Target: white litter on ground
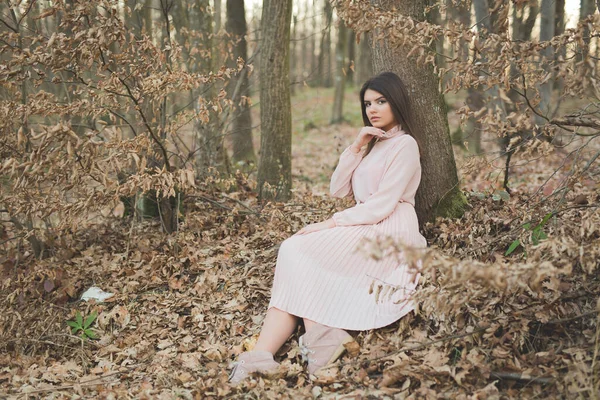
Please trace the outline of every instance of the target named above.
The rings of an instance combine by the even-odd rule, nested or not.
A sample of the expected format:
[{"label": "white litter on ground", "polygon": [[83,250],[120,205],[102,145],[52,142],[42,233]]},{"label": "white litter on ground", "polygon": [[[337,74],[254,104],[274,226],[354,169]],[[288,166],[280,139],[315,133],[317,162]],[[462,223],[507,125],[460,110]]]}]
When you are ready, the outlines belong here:
[{"label": "white litter on ground", "polygon": [[94,286],[92,286],[83,293],[81,297],[81,300],[88,301],[93,299],[94,300],[98,302],[102,302],[107,299],[113,296],[115,294],[106,292],[99,288]]}]

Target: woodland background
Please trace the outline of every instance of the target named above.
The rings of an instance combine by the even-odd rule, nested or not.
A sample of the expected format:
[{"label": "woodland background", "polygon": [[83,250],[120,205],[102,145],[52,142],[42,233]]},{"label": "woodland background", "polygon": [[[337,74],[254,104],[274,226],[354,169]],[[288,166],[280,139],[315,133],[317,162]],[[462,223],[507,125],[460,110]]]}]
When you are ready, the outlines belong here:
[{"label": "woodland background", "polygon": [[[600,84],[598,80],[600,5],[592,0],[438,1],[410,0],[211,0],[5,0],[0,6],[0,248],[0,397],[201,398],[213,397],[292,398],[600,398],[599,260]],[[328,182],[341,152],[353,139],[362,123],[357,92],[365,78],[384,70],[395,70],[408,84],[420,130],[424,176],[418,198],[418,212],[430,247],[420,253],[392,241],[364,244],[365,257],[393,257],[401,251],[423,261],[421,289],[415,297],[417,312],[384,329],[353,333],[359,345],[342,358],[336,378],[312,382],[301,366],[296,333],[277,355],[287,372],[277,379],[255,377],[237,389],[227,385],[227,364],[255,342],[266,307],[279,243],[306,224],[321,221],[353,202],[328,198]],[[81,292],[93,285],[115,294],[104,303],[80,301]],[[379,283],[373,285],[374,300],[394,289]]]}]

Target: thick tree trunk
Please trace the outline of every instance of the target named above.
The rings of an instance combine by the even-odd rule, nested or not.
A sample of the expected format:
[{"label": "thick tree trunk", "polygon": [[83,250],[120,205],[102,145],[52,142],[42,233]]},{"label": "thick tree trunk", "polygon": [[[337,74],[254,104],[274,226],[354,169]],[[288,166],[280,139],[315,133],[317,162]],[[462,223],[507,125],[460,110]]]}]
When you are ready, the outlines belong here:
[{"label": "thick tree trunk", "polygon": [[364,33],[360,40],[358,51],[358,60],[356,64],[357,76],[357,82],[360,87],[363,83],[371,77],[373,76],[373,69],[372,56],[369,33]]},{"label": "thick tree trunk", "polygon": [[336,47],[336,62],[334,76],[335,85],[334,100],[332,112],[332,116],[330,122],[332,124],[340,123],[344,121],[343,112],[343,103],[345,90],[346,76],[344,69],[346,68],[347,34],[348,30],[340,19],[338,29],[338,39]]},{"label": "thick tree trunk", "polygon": [[[252,124],[249,104],[241,99],[250,97],[247,71],[245,68],[236,79],[232,79],[229,86],[228,92],[231,96],[236,95],[232,100],[234,105],[234,111],[231,137],[233,146],[233,162],[255,162],[256,158],[253,146],[252,135]],[[245,37],[247,30],[244,0],[227,0],[227,31],[233,36],[234,40],[239,40],[233,49],[233,63],[239,58],[248,61],[247,48],[247,43]],[[235,93],[236,87],[239,87],[238,92]]]},{"label": "thick tree trunk", "polygon": [[261,32],[261,46],[260,91],[261,139],[260,160],[258,172],[258,188],[260,201],[269,200],[287,201],[290,197],[291,193],[291,105],[289,87],[289,50],[290,28],[292,9],[292,0],[264,0],[263,5]]},{"label": "thick tree trunk", "polygon": [[[415,59],[406,57],[411,48],[410,44],[403,46],[391,46],[387,41],[373,43],[373,61],[375,72],[392,71],[399,75],[407,86],[408,93],[411,94],[411,107],[417,122],[415,135],[421,142],[422,179],[416,198],[416,210],[421,224],[433,220],[437,216],[457,217],[463,214],[466,200],[460,190],[454,156],[450,138],[446,107],[443,95],[438,91],[438,80],[431,65],[417,65]],[[427,0],[370,0],[376,5],[385,10],[395,8],[398,12],[416,19],[422,20]]]},{"label": "thick tree trunk", "polygon": [[292,96],[295,95],[296,88],[297,84],[296,79],[297,57],[296,50],[297,52],[297,16],[293,15],[293,21],[292,25],[293,25],[291,36],[290,49],[290,63],[289,61],[290,69],[290,79],[291,83],[290,88],[290,92]]}]

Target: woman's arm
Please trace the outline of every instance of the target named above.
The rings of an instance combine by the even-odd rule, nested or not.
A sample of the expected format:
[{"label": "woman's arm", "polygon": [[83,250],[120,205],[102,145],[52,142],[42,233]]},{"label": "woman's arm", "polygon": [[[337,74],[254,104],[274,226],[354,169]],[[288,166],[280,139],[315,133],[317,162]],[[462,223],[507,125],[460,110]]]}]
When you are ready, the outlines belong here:
[{"label": "woman's arm", "polygon": [[342,198],[347,196],[352,193],[351,179],[354,171],[362,159],[362,153],[359,148],[355,153],[356,149],[354,145],[347,147],[341,155],[337,166],[331,178],[330,187],[330,196]]},{"label": "woman's arm", "polygon": [[352,145],[345,150],[340,157],[340,160],[332,176],[330,186],[330,192],[333,197],[345,197],[352,193],[351,179],[354,171],[362,159],[362,155],[361,148],[368,143],[373,137],[382,137],[385,132],[383,130],[370,126],[366,126],[361,129]]},{"label": "woman's arm", "polygon": [[415,140],[411,136],[407,135],[402,140],[391,159],[386,162],[386,167],[378,188],[377,192],[374,193],[363,203],[334,214],[333,219],[337,226],[375,224],[387,217],[393,212],[404,193],[409,183],[420,167],[419,152],[418,146]]}]

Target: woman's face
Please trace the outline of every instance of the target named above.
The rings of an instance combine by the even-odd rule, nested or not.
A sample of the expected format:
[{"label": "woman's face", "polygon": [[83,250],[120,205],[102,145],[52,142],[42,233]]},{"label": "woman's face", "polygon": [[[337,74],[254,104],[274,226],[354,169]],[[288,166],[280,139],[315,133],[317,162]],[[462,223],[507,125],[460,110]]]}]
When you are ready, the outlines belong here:
[{"label": "woman's face", "polygon": [[363,99],[367,116],[372,126],[387,131],[389,130],[398,124],[394,116],[390,105],[386,98],[380,93],[371,89],[366,89]]}]

